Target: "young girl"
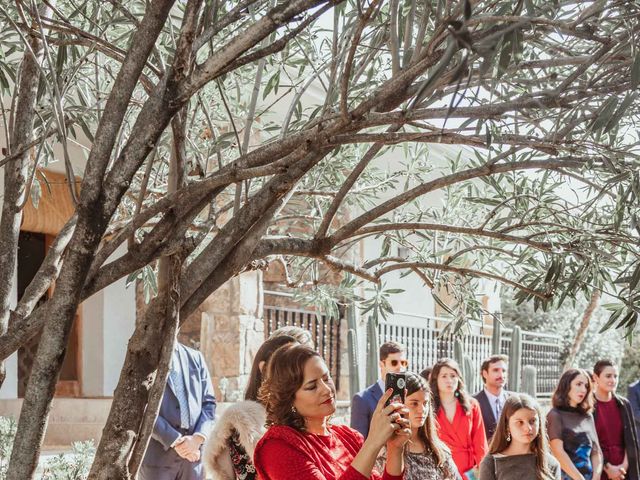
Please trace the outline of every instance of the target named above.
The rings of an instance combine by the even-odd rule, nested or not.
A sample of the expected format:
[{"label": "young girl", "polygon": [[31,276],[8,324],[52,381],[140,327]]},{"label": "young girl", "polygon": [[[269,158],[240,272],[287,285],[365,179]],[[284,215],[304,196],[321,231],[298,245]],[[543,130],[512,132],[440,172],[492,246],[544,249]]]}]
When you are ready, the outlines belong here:
[{"label": "young girl", "polygon": [[636,433],[633,412],[628,400],[616,394],[616,390],[618,383],[618,370],[611,360],[599,360],[595,365],[593,377],[595,384],[595,406],[594,417],[597,435],[603,455],[604,466],[601,480],[615,480],[621,478],[628,480],[640,480],[640,467],[639,463],[640,451],[640,445]]},{"label": "young girl", "polygon": [[[429,387],[425,379],[413,373],[406,373],[406,395],[405,404],[409,411],[409,418],[412,435],[410,442],[405,448],[404,455],[405,465],[404,480],[461,480],[448,448],[438,437],[432,405],[432,399]],[[386,450],[378,459],[377,465],[380,471],[385,461]]]},{"label": "young girl", "polygon": [[488,449],[482,416],[478,402],[467,394],[461,376],[460,366],[453,359],[445,358],[440,360],[434,365],[430,378],[430,384],[434,399],[434,408],[440,438],[451,450],[453,459],[463,479],[476,478],[478,468]]},{"label": "young girl", "polygon": [[489,450],[489,454],[482,460],[480,471],[480,480],[560,480],[561,470],[558,462],[549,454],[547,437],[542,424],[542,417],[539,407],[533,399],[527,395],[513,393],[507,398],[498,422]]},{"label": "young girl", "polygon": [[562,480],[599,480],[602,470],[602,457],[592,414],[593,406],[591,380],[586,371],[579,369],[569,369],[563,373],[552,398],[552,407],[547,416],[547,426],[552,453],[561,465],[562,471]]}]

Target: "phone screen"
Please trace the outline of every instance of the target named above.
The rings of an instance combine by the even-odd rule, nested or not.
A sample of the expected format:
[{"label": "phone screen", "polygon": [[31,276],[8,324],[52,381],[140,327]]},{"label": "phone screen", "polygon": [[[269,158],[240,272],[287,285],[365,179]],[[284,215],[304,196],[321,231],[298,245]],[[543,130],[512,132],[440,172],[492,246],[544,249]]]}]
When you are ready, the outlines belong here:
[{"label": "phone screen", "polygon": [[390,398],[386,403],[389,404],[395,402],[404,403],[405,399],[406,379],[406,373],[387,373],[385,380],[385,390],[386,392],[389,388],[394,389]]}]

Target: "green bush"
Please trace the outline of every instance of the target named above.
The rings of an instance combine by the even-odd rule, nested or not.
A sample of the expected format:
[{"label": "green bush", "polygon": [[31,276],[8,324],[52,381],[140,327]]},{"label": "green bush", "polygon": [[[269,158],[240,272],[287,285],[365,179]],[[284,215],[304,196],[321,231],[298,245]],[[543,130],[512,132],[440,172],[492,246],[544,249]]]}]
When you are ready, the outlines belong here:
[{"label": "green bush", "polygon": [[0,479],[4,479],[6,476],[6,471],[8,464],[10,455],[12,448],[17,426],[15,421],[11,418],[5,417],[0,417]]},{"label": "green bush", "polygon": [[[95,454],[95,447],[93,441],[86,441],[73,443],[71,452],[60,454],[46,461],[39,470],[40,480],[83,480],[87,478],[91,464]],[[16,423],[12,418],[0,417],[0,480],[6,479],[6,471],[16,432]]]},{"label": "green bush", "polygon": [[47,461],[43,468],[42,473],[41,480],[83,480],[87,478],[95,453],[95,447],[93,441],[86,441],[82,442],[74,442],[72,445],[72,452],[58,455]]}]

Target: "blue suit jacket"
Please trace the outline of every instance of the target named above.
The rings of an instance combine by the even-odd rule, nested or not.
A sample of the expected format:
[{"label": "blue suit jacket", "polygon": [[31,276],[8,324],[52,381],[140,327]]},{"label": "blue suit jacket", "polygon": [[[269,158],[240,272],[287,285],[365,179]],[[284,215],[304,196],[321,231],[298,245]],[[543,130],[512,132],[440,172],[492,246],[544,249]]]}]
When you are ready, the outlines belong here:
[{"label": "blue suit jacket", "polygon": [[632,410],[635,422],[638,437],[640,440],[640,380],[628,386],[628,400],[631,405]]},{"label": "blue suit jacket", "polygon": [[373,412],[383,394],[378,382],[357,393],[352,400],[351,407],[350,426],[361,433],[365,438],[367,437]]},{"label": "blue suit jacket", "polygon": [[[215,415],[216,403],[210,376],[203,357],[199,351],[178,344],[177,352],[183,374],[188,400],[190,417],[188,430],[185,434],[192,435],[196,433],[201,433],[206,437],[212,428]],[[175,389],[173,381],[169,376],[158,415],[143,463],[150,466],[172,466],[182,460],[170,446],[182,435],[180,429],[181,421],[179,403],[174,393]]]}]

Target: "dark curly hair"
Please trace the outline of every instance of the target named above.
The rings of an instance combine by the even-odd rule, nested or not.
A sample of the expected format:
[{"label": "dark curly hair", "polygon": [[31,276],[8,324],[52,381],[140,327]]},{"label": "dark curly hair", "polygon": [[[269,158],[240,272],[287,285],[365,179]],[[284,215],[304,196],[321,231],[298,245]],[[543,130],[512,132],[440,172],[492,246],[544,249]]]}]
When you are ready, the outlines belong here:
[{"label": "dark curly hair", "polygon": [[317,352],[305,345],[297,344],[292,344],[281,347],[273,353],[267,366],[266,373],[259,391],[258,399],[265,407],[267,415],[266,420],[267,426],[276,425],[285,425],[303,432],[306,428],[305,420],[293,407],[296,393],[301,387],[304,380],[304,367],[309,359],[320,356]]},{"label": "dark curly hair", "polygon": [[579,412],[586,415],[593,411],[592,384],[592,378],[585,370],[573,368],[565,371],[560,378],[552,397],[552,406],[556,408],[565,409],[571,408],[569,398],[569,392],[571,388],[571,382],[579,375],[584,375],[587,380],[586,384],[587,390],[585,397],[581,403],[576,407]]},{"label": "dark curly hair", "polygon": [[465,389],[464,383],[462,379],[462,372],[457,362],[450,358],[441,358],[433,367],[430,377],[430,386],[434,401],[434,411],[437,415],[441,406],[441,401],[439,393],[437,381],[440,372],[443,367],[449,368],[455,371],[458,377],[458,386],[455,392],[455,395],[463,409],[466,415],[469,415],[471,408],[471,401],[469,396]]}]

